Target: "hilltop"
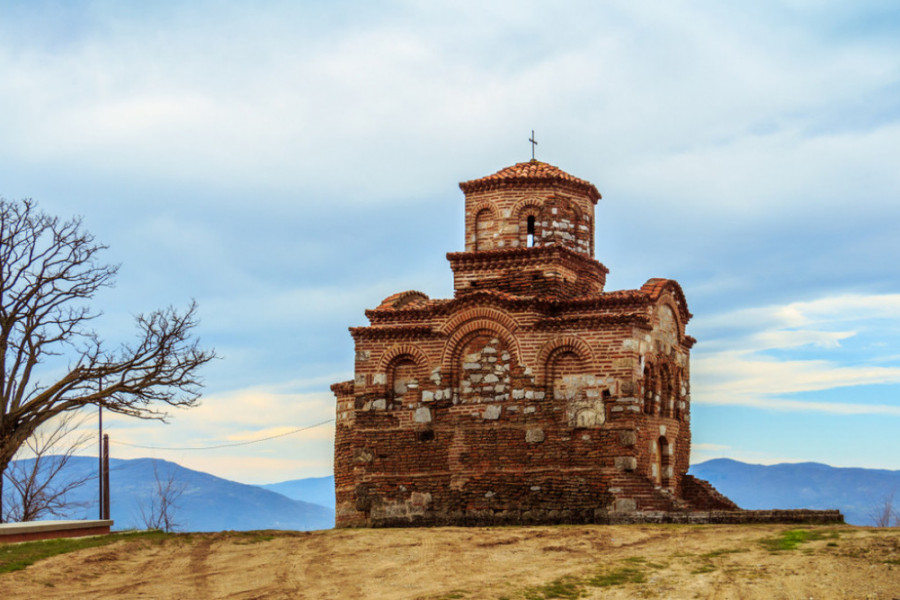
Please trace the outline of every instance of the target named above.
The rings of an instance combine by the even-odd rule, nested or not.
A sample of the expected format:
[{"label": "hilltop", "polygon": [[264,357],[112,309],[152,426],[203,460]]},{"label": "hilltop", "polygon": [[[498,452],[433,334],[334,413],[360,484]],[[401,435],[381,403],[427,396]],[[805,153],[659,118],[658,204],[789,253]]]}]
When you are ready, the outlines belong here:
[{"label": "hilltop", "polygon": [[0,575],[5,600],[78,597],[105,598],[135,597],[170,598],[288,598],[396,600],[539,600],[551,598],[735,598],[750,599],[805,598],[826,599],[900,597],[900,529],[837,527],[792,527],[775,525],[715,526],[584,526],[351,530],[194,534],[171,535],[160,541],[121,542],[49,558],[21,571]]}]

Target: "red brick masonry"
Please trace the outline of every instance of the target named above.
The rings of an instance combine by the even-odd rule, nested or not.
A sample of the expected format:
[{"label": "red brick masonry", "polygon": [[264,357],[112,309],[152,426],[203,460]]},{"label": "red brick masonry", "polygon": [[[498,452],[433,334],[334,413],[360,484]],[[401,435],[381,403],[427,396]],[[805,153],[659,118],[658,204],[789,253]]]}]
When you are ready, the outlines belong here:
[{"label": "red brick masonry", "polygon": [[[593,185],[537,160],[509,167],[482,179],[462,183],[466,205],[466,251],[447,254],[454,276],[454,299],[432,299],[417,290],[394,294],[366,313],[370,326],[350,328],[356,346],[355,379],[331,386],[337,398],[335,477],[338,527],[547,523],[603,523],[647,520],[705,522],[715,519],[747,520],[752,517],[704,482],[687,475],[690,455],[690,349],[696,341],[684,332],[691,315],[680,285],[671,279],[650,279],[638,290],[604,292],[607,268],[594,259],[594,206],[601,196]],[[816,518],[840,520],[825,513]]]}]

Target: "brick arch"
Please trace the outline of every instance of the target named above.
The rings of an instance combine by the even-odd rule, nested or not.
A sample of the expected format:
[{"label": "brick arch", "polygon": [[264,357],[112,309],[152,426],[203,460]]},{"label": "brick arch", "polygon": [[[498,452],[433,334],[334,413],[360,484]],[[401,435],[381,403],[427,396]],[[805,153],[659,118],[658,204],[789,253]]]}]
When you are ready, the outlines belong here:
[{"label": "brick arch", "polygon": [[[680,285],[676,281],[662,278],[650,278],[640,289],[640,291],[647,294],[651,300],[659,304],[661,300],[669,305],[679,317],[678,321],[682,336],[684,332],[684,328],[693,315],[689,311],[684,293]],[[670,297],[665,298],[666,294]]]},{"label": "brick arch", "polygon": [[470,208],[470,213],[473,218],[479,213],[484,210],[489,210],[495,219],[498,217],[497,212],[497,208],[492,202],[482,201],[477,203]]},{"label": "brick arch", "polygon": [[513,317],[504,311],[495,308],[487,307],[479,307],[475,308],[466,308],[461,310],[452,316],[437,329],[445,335],[451,335],[467,322],[478,319],[492,321],[512,334],[520,327]]},{"label": "brick arch", "polygon": [[393,309],[404,308],[411,305],[420,306],[428,302],[430,298],[422,292],[415,290],[408,290],[392,294],[383,300],[376,309]]},{"label": "brick arch", "polygon": [[537,358],[537,362],[540,370],[537,383],[540,385],[547,383],[550,370],[550,363],[556,355],[562,352],[573,352],[584,363],[592,366],[594,363],[593,353],[589,345],[583,340],[576,336],[569,335],[555,338],[546,343],[539,352]]},{"label": "brick arch", "polygon": [[379,360],[377,368],[377,372],[386,372],[391,365],[399,359],[403,357],[409,357],[414,361],[422,376],[426,376],[428,372],[429,361],[427,356],[417,345],[410,343],[400,343],[391,347],[382,354]]},{"label": "brick arch", "polygon": [[545,199],[543,198],[529,197],[520,200],[513,206],[511,214],[517,222],[524,208],[534,207],[539,214],[543,207]]},{"label": "brick arch", "polygon": [[462,349],[470,338],[480,333],[489,333],[498,337],[509,351],[517,364],[521,364],[521,354],[517,339],[510,330],[498,321],[486,318],[475,318],[463,323],[451,334],[444,347],[444,351],[441,360],[441,372],[451,374],[454,381],[457,377],[456,366]]}]

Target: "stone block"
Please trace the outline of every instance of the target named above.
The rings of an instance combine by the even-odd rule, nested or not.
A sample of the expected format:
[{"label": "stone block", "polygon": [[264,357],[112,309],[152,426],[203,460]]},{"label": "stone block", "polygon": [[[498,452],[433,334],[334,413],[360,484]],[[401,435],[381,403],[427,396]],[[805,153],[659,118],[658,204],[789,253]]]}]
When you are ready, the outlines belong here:
[{"label": "stone block", "polygon": [[636,511],[636,500],[629,498],[620,498],[615,501],[615,506],[614,510],[617,512],[632,512]]},{"label": "stone block", "polygon": [[627,472],[636,470],[637,466],[637,459],[634,457],[615,457],[614,462],[615,468],[620,471]]},{"label": "stone block", "polygon": [[636,432],[632,430],[623,430],[619,432],[619,440],[620,444],[624,447],[633,447],[636,443]]},{"label": "stone block", "polygon": [[502,407],[497,405],[488,405],[485,409],[481,417],[486,420],[496,420],[500,418],[502,411]]},{"label": "stone block", "polygon": [[422,401],[425,402],[430,402],[434,401],[435,397],[435,393],[431,391],[425,390],[422,393]]},{"label": "stone block", "polygon": [[525,439],[527,443],[539,443],[544,441],[545,437],[544,431],[538,428],[526,430]]},{"label": "stone block", "polygon": [[382,410],[386,409],[386,400],[384,399],[377,399],[372,402],[372,408],[376,410]]},{"label": "stone block", "polygon": [[387,377],[385,373],[374,373],[372,380],[373,385],[382,385],[386,384]]}]

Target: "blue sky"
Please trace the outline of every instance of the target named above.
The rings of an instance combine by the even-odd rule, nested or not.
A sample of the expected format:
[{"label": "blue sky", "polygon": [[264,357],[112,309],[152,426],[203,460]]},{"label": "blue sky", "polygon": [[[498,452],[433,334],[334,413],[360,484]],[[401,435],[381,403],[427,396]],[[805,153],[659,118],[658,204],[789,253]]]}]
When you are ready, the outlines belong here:
[{"label": "blue sky", "polygon": [[97,328],[109,342],[128,341],[135,313],[199,301],[202,339],[224,357],[205,371],[207,387],[201,408],[173,412],[170,424],[106,418],[116,457],[157,456],[244,482],[261,483],[330,473],[332,424],[258,444],[219,450],[145,450],[123,445],[196,446],[251,440],[328,420],[334,415],[329,383],[351,377],[352,343],[346,327],[365,324],[363,312],[393,292],[417,288],[436,298],[453,294],[446,252],[463,249],[463,197],[456,184],[530,158],[529,133],[536,130],[538,157],[598,186],[596,255],[611,270],[607,290],[635,288],[652,276],[680,281],[693,314],[693,461],[723,456],[759,463],[814,460],[835,465],[900,469],[900,201],[900,8],[893,2],[353,2],[0,2],[0,196],[34,198],[49,213],[83,216],[86,226],[109,246],[108,260],[122,264],[117,286],[96,299],[106,313]]}]

